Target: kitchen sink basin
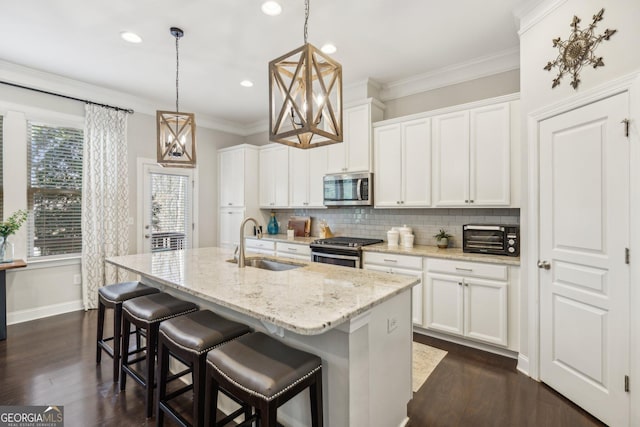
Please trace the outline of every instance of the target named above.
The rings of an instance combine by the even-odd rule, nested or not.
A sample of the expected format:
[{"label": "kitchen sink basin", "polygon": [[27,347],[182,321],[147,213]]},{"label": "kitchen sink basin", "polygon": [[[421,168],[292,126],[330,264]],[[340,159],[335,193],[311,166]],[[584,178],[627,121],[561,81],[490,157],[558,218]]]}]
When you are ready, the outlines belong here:
[{"label": "kitchen sink basin", "polygon": [[[286,262],[282,262],[270,259],[262,258],[257,258],[254,257],[250,258],[245,258],[245,267],[251,267],[258,268],[271,271],[282,271],[294,269],[299,268],[305,266],[304,264],[290,263]],[[233,259],[232,260],[228,260],[228,262],[237,263],[237,260]]]}]

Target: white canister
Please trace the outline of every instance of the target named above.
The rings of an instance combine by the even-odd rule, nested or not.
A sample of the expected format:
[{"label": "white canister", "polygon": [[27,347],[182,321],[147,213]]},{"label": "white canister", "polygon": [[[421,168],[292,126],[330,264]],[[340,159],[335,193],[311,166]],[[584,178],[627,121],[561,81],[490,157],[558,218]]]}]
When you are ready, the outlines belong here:
[{"label": "white canister", "polygon": [[388,246],[398,246],[399,238],[399,232],[396,230],[390,229],[392,230],[387,231],[387,236]]},{"label": "white canister", "polygon": [[405,223],[403,226],[398,229],[400,237],[400,245],[404,245],[405,237],[406,234],[412,234],[412,228],[407,226]]},{"label": "white canister", "polygon": [[404,236],[403,247],[408,248],[412,248],[414,244],[414,236],[413,234],[405,233]]}]

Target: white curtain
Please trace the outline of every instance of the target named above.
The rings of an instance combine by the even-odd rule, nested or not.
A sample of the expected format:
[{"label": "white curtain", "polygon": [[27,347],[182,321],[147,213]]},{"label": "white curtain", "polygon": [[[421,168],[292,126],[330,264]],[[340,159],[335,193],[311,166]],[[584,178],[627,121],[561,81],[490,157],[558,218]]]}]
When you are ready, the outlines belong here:
[{"label": "white curtain", "polygon": [[124,280],[126,273],[104,263],[105,258],[128,254],[128,185],[127,134],[127,113],[108,108],[86,104],[83,165],[82,214],[82,278],[83,300],[85,309],[98,308],[98,287]]}]

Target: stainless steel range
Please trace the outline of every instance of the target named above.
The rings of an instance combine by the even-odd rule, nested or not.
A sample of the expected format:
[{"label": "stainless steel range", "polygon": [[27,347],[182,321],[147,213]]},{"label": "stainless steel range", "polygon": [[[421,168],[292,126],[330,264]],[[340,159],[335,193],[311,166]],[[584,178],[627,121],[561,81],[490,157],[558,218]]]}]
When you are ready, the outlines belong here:
[{"label": "stainless steel range", "polygon": [[383,240],[379,239],[356,238],[350,237],[334,237],[330,238],[314,240],[310,245],[311,251],[311,258],[313,262],[323,263],[350,267],[357,268],[361,268],[362,250],[363,246],[375,244],[383,242]]}]

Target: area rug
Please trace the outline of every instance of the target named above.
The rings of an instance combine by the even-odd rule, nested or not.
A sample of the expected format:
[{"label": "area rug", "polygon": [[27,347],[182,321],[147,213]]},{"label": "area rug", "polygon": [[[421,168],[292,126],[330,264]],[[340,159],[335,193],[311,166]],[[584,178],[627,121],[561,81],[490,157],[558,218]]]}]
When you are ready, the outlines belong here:
[{"label": "area rug", "polygon": [[448,352],[416,342],[413,342],[412,373],[412,389],[415,393],[419,389],[443,358],[444,358]]}]

